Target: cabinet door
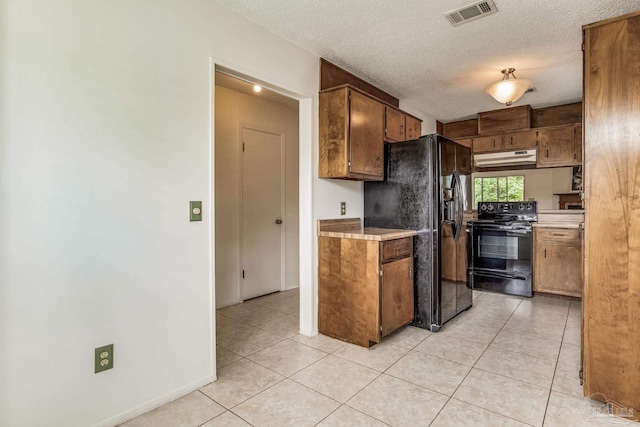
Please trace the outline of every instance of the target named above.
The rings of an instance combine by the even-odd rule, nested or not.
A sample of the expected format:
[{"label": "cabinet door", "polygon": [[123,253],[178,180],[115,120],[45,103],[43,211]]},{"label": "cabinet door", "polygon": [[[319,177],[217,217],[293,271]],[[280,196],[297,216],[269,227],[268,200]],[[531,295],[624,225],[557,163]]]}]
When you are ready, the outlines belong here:
[{"label": "cabinet door", "polygon": [[406,116],[405,120],[406,124],[406,135],[405,139],[408,141],[418,139],[421,135],[422,128],[421,127],[421,121],[417,119],[410,116]]},{"label": "cabinet door", "polygon": [[414,310],[413,261],[413,257],[408,257],[382,265],[381,296],[381,328],[382,336],[386,336],[400,327],[409,323],[413,320]]},{"label": "cabinet door", "polygon": [[473,139],[473,153],[479,153],[499,151],[502,149],[501,136],[489,136],[487,137],[478,137]]},{"label": "cabinet door", "polygon": [[[582,252],[580,240],[562,240],[562,237],[555,240],[540,239],[539,236],[536,241],[535,250],[535,290],[538,291],[570,296],[580,297],[582,294]],[[563,235],[568,233],[558,230],[557,235]],[[554,234],[553,230],[548,233]]]},{"label": "cabinet door", "polygon": [[397,110],[387,106],[385,106],[385,141],[390,142],[397,142],[405,140],[405,114]]},{"label": "cabinet door", "polygon": [[383,175],[383,151],[384,129],[384,105],[355,91],[350,92],[350,136],[349,141],[350,145],[349,168],[349,173],[368,175],[375,178],[382,179]]},{"label": "cabinet door", "polygon": [[529,130],[529,131],[509,133],[503,135],[503,149],[508,150],[531,149],[531,148],[535,149],[537,142],[537,136],[535,130]]},{"label": "cabinet door", "polygon": [[576,154],[574,150],[575,130],[575,125],[571,125],[550,129],[542,129],[538,131],[538,167],[568,166],[579,165],[576,159]]}]

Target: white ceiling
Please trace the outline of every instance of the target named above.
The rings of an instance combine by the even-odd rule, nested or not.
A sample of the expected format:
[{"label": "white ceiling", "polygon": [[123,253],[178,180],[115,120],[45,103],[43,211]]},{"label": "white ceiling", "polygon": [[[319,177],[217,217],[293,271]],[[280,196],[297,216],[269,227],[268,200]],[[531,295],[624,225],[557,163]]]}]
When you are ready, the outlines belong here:
[{"label": "white ceiling", "polygon": [[502,78],[500,71],[508,67],[516,67],[516,77],[531,79],[536,91],[523,96],[514,106],[528,104],[535,108],[580,100],[582,96],[582,25],[613,17],[640,9],[640,0],[493,0],[499,12],[453,28],[443,14],[473,2],[466,0],[215,0],[259,25],[353,73],[415,108],[445,122],[473,116],[477,112],[505,108],[483,92],[488,85]]}]

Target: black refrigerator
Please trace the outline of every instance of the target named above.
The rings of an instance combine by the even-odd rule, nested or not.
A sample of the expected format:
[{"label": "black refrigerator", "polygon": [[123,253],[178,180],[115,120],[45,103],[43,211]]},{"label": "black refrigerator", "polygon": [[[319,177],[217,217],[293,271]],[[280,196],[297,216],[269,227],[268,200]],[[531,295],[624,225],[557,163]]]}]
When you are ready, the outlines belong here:
[{"label": "black refrigerator", "polygon": [[412,325],[437,332],[445,322],[472,306],[472,291],[467,285],[467,251],[466,218],[471,212],[472,159],[471,149],[435,134],[424,136],[414,141],[391,144],[385,144],[385,180],[380,182],[364,182],[364,227],[379,227],[417,230],[417,235],[414,239],[415,298],[414,319]]}]

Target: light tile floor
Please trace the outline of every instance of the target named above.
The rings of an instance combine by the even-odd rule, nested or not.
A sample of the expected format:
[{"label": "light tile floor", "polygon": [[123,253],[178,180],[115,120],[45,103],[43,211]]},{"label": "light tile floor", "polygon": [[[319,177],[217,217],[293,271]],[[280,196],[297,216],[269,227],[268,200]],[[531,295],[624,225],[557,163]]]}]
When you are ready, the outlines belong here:
[{"label": "light tile floor", "polygon": [[298,289],[274,294],[217,310],[217,354],[218,380],[190,394],[123,424],[127,427],[150,426],[212,427],[231,426],[412,426],[450,427],[455,426],[589,426],[624,425],[626,420],[603,418],[601,405],[583,398],[578,375],[580,360],[580,302],[546,297],[520,298],[496,294],[474,292],[474,307],[448,323],[437,334],[411,326],[403,328],[369,350],[321,335],[310,338],[298,334]]}]

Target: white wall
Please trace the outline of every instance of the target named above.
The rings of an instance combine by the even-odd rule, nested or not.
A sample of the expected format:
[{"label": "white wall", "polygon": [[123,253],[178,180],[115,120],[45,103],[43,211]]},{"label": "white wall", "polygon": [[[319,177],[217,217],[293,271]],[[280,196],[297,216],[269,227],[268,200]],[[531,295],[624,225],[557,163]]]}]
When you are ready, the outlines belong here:
[{"label": "white wall", "polygon": [[414,116],[423,120],[422,125],[422,130],[421,135],[426,135],[436,133],[436,119],[433,117],[422,112],[411,105],[406,103],[402,99],[399,102],[399,108],[408,113]]},{"label": "white wall", "polygon": [[558,196],[554,196],[554,193],[562,193],[571,192],[571,187],[572,167],[564,168],[528,169],[506,171],[484,172],[473,173],[473,178],[480,177],[506,176],[523,175],[525,184],[525,200],[536,200],[538,203],[538,209],[559,209],[559,203]]},{"label": "white wall", "polygon": [[239,166],[241,161],[239,157],[240,132],[241,124],[251,125],[285,134],[285,211],[284,216],[285,238],[285,289],[291,289],[299,286],[298,177],[298,147],[299,141],[298,110],[254,96],[240,93],[220,86],[215,86],[215,171],[216,273],[216,307],[222,307],[241,302],[239,266],[240,260],[239,197]]},{"label": "white wall", "polygon": [[[315,327],[315,233],[310,234],[315,218],[333,216],[340,201],[347,201],[350,216],[362,215],[361,183],[318,180],[317,175],[317,124],[318,58],[237,16],[209,0],[86,1],[82,0],[3,0],[0,16],[0,207],[0,426],[73,426],[112,425],[211,381],[215,374],[212,334],[214,294],[212,283],[212,173],[210,60],[311,99],[301,103],[301,254],[308,267],[301,272],[302,329],[311,334]],[[107,343],[115,343],[115,369],[97,375],[93,374],[93,348]],[[188,200],[203,200],[203,222],[188,222]]]}]

